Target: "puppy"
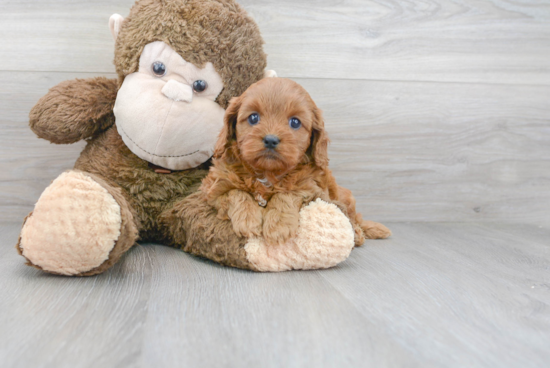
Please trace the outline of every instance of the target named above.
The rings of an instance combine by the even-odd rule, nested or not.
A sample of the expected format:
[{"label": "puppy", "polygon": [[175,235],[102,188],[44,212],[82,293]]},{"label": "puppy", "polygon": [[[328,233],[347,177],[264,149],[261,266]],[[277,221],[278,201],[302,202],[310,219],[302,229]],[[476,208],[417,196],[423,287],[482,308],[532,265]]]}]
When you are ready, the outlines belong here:
[{"label": "puppy", "polygon": [[201,187],[208,203],[218,210],[218,217],[231,220],[234,230],[238,235],[247,237],[262,236],[269,243],[283,243],[295,235],[299,222],[299,212],[302,206],[318,198],[336,204],[348,216],[355,232],[355,245],[362,245],[365,238],[386,238],[392,234],[384,225],[364,220],[355,208],[355,200],[350,191],[337,185],[328,165],[327,147],[329,142],[321,112],[304,88],[291,80],[279,78],[266,78],[253,85],[240,97],[232,99],[224,117],[224,127],[215,148],[213,164]]}]

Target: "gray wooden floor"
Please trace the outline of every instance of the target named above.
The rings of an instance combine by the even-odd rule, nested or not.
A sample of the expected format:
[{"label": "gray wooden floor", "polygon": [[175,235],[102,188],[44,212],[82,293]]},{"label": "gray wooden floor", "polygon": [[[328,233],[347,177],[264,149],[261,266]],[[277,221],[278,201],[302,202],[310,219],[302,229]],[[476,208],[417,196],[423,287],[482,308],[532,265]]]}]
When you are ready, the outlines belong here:
[{"label": "gray wooden floor", "polygon": [[395,237],[385,241],[371,242],[353,252],[350,258],[337,268],[321,271],[260,274],[223,267],[167,247],[145,244],[137,246],[111,271],[96,277],[79,279],[51,276],[26,266],[13,250],[20,224],[1,225],[0,266],[0,360],[2,367],[375,367],[549,367],[550,356],[550,230],[530,225],[417,224],[396,223],[391,225]]},{"label": "gray wooden floor", "polygon": [[89,279],[54,277],[24,266],[14,247],[22,220],[51,180],[73,165],[84,144],[57,146],[36,138],[28,128],[28,111],[47,90],[63,80],[101,75],[114,77],[113,44],[107,25],[111,13],[126,15],[134,0],[0,0],[0,367],[476,367],[550,367],[550,0],[427,0],[423,1],[365,0],[240,0],[257,21],[266,42],[269,68],[304,85],[324,112],[330,138],[331,166],[339,183],[352,189],[366,218],[390,223],[395,236],[385,241],[367,243],[339,267],[324,271],[259,274],[222,267],[164,246],[145,244],[136,247],[108,273]]}]

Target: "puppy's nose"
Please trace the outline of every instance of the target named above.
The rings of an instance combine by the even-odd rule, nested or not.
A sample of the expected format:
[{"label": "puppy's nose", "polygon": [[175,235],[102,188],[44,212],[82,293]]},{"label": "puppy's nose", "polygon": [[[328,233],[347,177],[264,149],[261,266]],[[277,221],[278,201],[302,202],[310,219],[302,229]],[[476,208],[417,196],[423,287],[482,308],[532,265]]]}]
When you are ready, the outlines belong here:
[{"label": "puppy's nose", "polygon": [[264,140],[264,145],[266,148],[273,149],[277,147],[280,142],[280,139],[276,136],[272,135],[268,135],[264,137],[263,142]]}]

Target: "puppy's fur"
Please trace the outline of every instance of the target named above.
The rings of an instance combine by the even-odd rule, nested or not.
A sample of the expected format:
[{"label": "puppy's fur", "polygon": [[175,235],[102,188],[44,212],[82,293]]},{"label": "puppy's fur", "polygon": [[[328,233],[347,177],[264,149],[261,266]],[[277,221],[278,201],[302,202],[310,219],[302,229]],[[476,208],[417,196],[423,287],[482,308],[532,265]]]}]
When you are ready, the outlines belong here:
[{"label": "puppy's fur", "polygon": [[[392,234],[384,225],[369,221],[364,221],[355,208],[355,200],[350,190],[338,186],[328,166],[327,148],[329,140],[325,130],[321,111],[302,87],[291,80],[279,78],[266,78],[253,85],[240,97],[232,99],[225,115],[224,126],[215,149],[213,165],[208,176],[204,179],[201,189],[206,195],[208,203],[217,209],[219,218],[231,219],[235,232],[242,237],[263,236],[269,243],[283,243],[295,234],[299,224],[299,212],[302,206],[318,198],[338,205],[349,218],[355,232],[355,244],[362,245],[365,238],[386,238]],[[267,135],[277,137],[280,142],[275,148],[267,148],[264,139]],[[252,126],[248,119],[253,114],[259,114],[260,122]],[[290,126],[290,118],[298,118],[302,125],[297,129]]]}]

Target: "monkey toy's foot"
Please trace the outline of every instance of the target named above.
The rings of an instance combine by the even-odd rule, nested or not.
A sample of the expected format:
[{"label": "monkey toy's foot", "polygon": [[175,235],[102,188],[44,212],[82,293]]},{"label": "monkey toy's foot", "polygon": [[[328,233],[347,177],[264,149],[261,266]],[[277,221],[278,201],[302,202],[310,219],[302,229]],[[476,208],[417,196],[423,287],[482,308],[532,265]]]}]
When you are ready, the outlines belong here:
[{"label": "monkey toy's foot", "polygon": [[42,194],[33,211],[25,220],[17,246],[18,252],[28,260],[27,264],[51,273],[72,276],[87,276],[100,273],[112,266],[135,242],[138,234],[131,211],[121,191],[95,175],[79,171],[68,171],[59,176]]},{"label": "monkey toy's foot", "polygon": [[284,244],[266,244],[262,238],[250,239],[245,248],[248,260],[256,270],[266,272],[273,272],[290,270],[294,269],[298,270],[330,268],[347,259],[354,246],[354,231],[348,218],[336,206],[318,199],[300,210],[300,224],[296,236]]}]

